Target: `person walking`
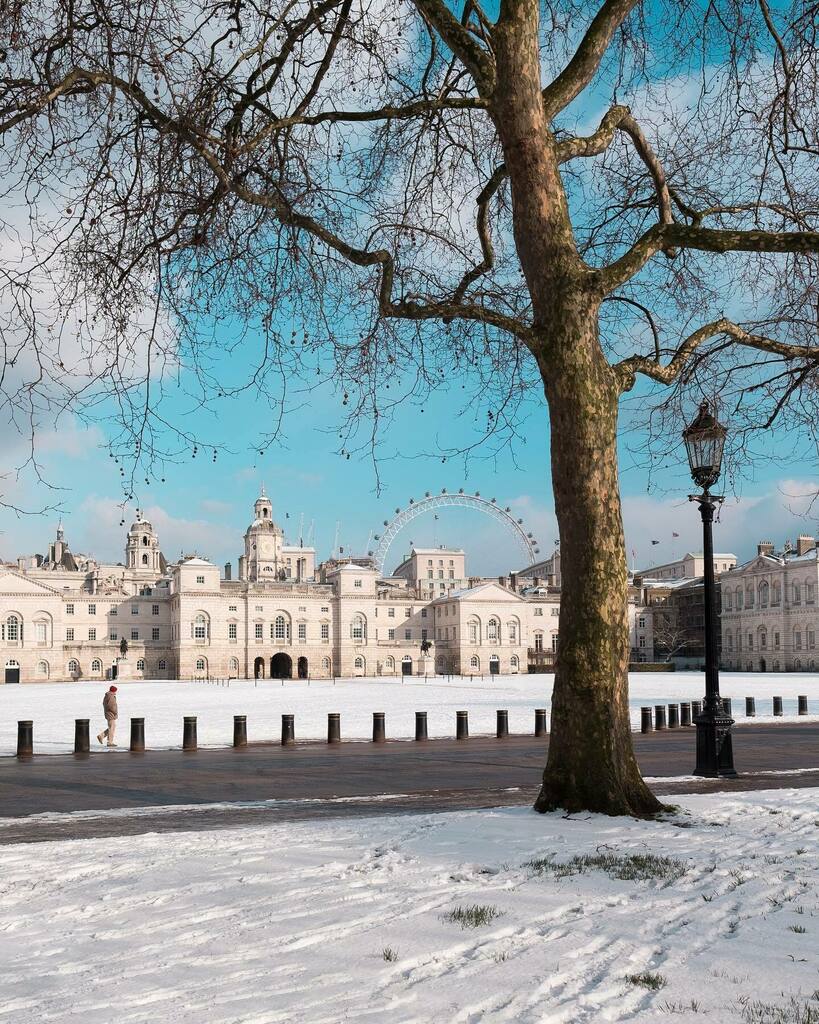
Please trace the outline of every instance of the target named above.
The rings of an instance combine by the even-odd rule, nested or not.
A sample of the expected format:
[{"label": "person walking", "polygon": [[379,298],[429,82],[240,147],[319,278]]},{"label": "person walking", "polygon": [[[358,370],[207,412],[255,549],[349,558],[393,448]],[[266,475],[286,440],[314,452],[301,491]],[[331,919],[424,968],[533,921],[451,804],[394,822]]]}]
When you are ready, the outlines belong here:
[{"label": "person walking", "polygon": [[117,699],[116,695],[117,691],[117,687],[113,684],[105,694],[103,700],[103,711],[108,727],[97,736],[98,741],[101,745],[104,739],[107,739],[107,747],[114,747],[118,745],[114,742],[118,712]]}]

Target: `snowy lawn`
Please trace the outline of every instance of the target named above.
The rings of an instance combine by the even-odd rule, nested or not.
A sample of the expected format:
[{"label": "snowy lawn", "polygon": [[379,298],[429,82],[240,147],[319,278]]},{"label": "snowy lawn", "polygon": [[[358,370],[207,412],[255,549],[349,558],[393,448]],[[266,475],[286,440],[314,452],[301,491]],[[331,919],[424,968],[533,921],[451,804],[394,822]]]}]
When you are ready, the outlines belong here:
[{"label": "snowy lawn", "polygon": [[0,847],[0,960],[3,977],[0,1020],[24,1024],[39,1022],[215,1024],[334,1024],[353,1021],[428,1024],[654,1021],[816,1024],[819,1019],[819,789],[680,797],[681,813],[660,822],[536,814],[522,809],[291,823],[257,828]]},{"label": "snowy lawn", "polygon": [[[386,712],[387,738],[408,739],[414,737],[414,711],[428,711],[429,737],[454,737],[456,710],[468,709],[471,734],[495,734],[495,709],[508,708],[510,731],[523,734],[533,732],[535,707],[550,710],[553,675],[490,676],[480,680],[434,678],[386,681],[382,679],[325,681],[272,681],[232,680],[229,687],[200,682],[124,682],[119,685],[120,748],[127,749],[130,717],[145,717],[146,744],[154,749],[182,746],[182,717],[197,715],[199,745],[225,746],[232,743],[233,714],[247,714],[249,741],[276,740],[281,736],[281,713],[294,713],[297,740],[326,739],[327,712],[341,713],[342,739],[371,739],[373,711]],[[78,682],[0,686],[0,755],[15,754],[17,720],[33,719],[35,753],[71,752],[75,718],[91,718],[93,735],[105,725],[100,706],[107,682]],[[792,721],[797,711],[797,694],[808,694],[810,711],[819,714],[819,676],[812,674],[723,674],[722,693],[734,698],[733,713],[738,722],[744,720],[744,696],[756,696],[758,721],[772,721],[772,695],[783,696],[785,715]],[[634,673],[630,676],[632,725],[639,729],[640,706],[702,698],[704,683],[702,673]]]}]

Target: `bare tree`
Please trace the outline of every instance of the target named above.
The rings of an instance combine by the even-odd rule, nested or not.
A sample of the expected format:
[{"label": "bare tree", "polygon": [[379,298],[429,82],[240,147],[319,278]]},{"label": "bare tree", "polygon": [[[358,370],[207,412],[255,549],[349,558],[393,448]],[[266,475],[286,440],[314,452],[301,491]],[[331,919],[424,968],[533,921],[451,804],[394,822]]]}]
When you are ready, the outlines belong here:
[{"label": "bare tree", "polygon": [[657,604],[652,609],[652,620],[653,640],[655,655],[660,655],[665,662],[671,662],[674,656],[694,646],[696,641],[687,627],[680,619],[679,609],[668,604],[662,605]]},{"label": "bare tree", "polygon": [[[634,389],[641,410],[669,386],[662,427],[676,430],[690,393],[722,396],[747,428],[816,393],[817,111],[816,10],[801,3],[768,5],[767,0],[714,0],[707,4],[626,0],[501,0],[497,16],[475,0],[181,0],[12,0],[0,15],[5,48],[0,94],[7,199],[24,203],[40,242],[4,272],[7,344],[37,368],[3,390],[11,409],[102,398],[137,459],[156,455],[165,429],[176,439],[158,457],[173,457],[189,443],[156,413],[169,368],[184,367],[197,403],[249,386],[221,376],[220,347],[258,353],[250,386],[266,395],[273,374],[287,382],[333,379],[351,419],[339,442],[343,456],[368,444],[397,403],[455,381],[471,384],[485,416],[485,436],[504,444],[515,431],[517,404],[542,386],[550,412],[552,477],[561,544],[563,588],[549,758],[537,806],[648,815],[660,806],[640,776],[632,749],[627,702],[627,577],[618,480],[617,437],[620,400]],[[35,301],[38,275],[50,275],[58,310],[83,307],[70,332],[72,363],[59,356],[60,315],[46,330]]]}]

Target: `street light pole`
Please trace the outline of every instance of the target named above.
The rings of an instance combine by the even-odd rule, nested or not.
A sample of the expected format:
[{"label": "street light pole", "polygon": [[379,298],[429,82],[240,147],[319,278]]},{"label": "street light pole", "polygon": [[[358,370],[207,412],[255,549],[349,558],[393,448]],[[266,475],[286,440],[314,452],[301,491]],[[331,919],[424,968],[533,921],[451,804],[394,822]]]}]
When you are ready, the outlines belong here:
[{"label": "street light pole", "polygon": [[690,496],[689,500],[697,502],[703,523],[705,662],[705,698],[701,714],[695,717],[696,735],[696,764],[693,775],[709,777],[736,777],[733,759],[731,728],[735,721],[724,713],[719,690],[719,668],[717,634],[717,617],[712,528],[715,508],[724,498],[710,494],[710,488],[719,478],[726,430],[709,411],[708,403],[703,402],[695,419],[683,432],[693,480],[704,489],[700,495]]}]

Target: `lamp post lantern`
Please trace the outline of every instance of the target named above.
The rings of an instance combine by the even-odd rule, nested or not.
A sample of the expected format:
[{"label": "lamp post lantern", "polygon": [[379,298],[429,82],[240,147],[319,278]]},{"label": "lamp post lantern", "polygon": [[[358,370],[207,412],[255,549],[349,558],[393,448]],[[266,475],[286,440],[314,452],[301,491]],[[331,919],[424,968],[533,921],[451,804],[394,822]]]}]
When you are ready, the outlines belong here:
[{"label": "lamp post lantern", "polygon": [[697,502],[703,521],[705,658],[705,697],[701,714],[695,717],[696,733],[696,764],[693,775],[712,777],[736,775],[733,760],[731,729],[735,721],[724,713],[719,691],[719,670],[717,644],[716,592],[713,553],[712,527],[715,508],[724,500],[722,496],[710,494],[710,488],[719,480],[724,444],[727,431],[711,412],[707,402],[702,402],[696,417],[683,432],[692,478],[702,490],[702,494],[690,496],[688,500]]}]

